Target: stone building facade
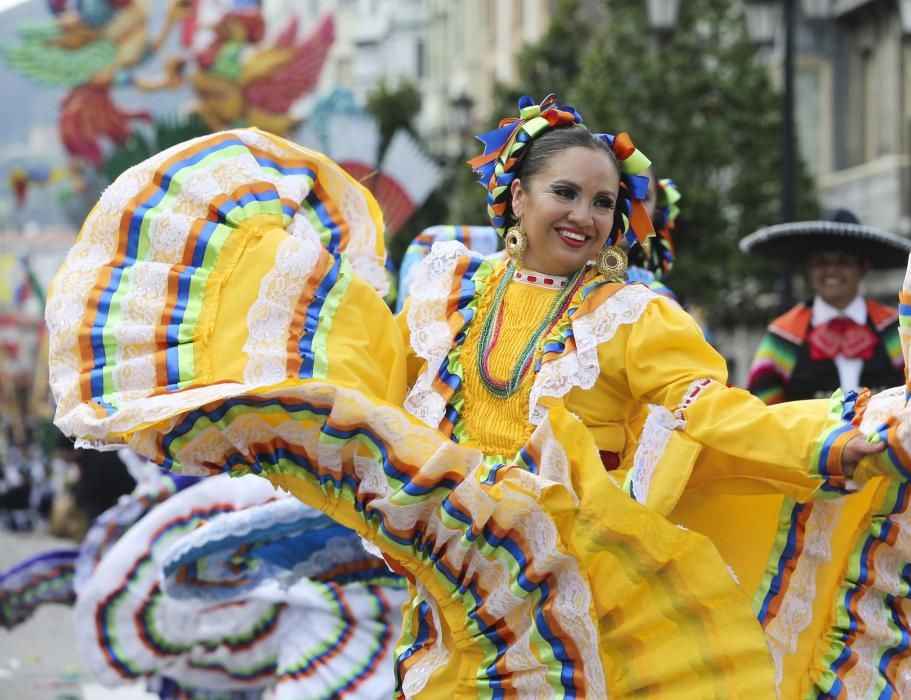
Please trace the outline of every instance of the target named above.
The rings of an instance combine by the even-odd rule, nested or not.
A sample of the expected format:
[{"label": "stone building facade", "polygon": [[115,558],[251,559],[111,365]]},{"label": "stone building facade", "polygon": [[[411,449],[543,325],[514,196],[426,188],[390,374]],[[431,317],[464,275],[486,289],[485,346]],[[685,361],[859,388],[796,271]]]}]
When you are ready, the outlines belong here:
[{"label": "stone building facade", "polygon": [[[854,210],[863,222],[905,235],[911,234],[911,184],[909,180],[909,149],[911,145],[911,43],[906,35],[911,29],[911,5],[900,0],[833,0],[827,17],[811,22],[803,18],[798,42],[797,115],[803,157],[816,179],[820,201],[825,207],[838,206]],[[900,8],[909,8],[904,18]]]}]

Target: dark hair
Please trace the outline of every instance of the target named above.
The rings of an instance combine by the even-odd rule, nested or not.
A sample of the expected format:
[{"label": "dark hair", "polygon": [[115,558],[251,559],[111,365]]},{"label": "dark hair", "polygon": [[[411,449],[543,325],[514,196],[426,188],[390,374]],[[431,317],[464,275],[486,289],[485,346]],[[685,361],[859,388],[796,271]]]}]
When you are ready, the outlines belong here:
[{"label": "dark hair", "polygon": [[[574,124],[551,129],[534,139],[526,146],[514,168],[515,177],[527,184],[541,171],[546,167],[552,157],[563,151],[571,148],[580,147],[601,151],[608,155],[617,170],[618,175],[622,172],[619,160],[609,144],[580,124]],[[619,225],[619,218],[623,208],[620,201],[623,195],[621,191],[615,210],[615,227]],[[512,199],[510,194],[509,201],[509,218],[516,222],[516,218],[512,211]]]},{"label": "dark hair", "polygon": [[564,150],[575,147],[580,147],[603,150],[609,156],[620,173],[620,162],[609,145],[582,125],[574,124],[552,129],[532,140],[526,147],[515,168],[516,178],[529,180],[533,179],[536,174],[544,169],[552,156]]}]

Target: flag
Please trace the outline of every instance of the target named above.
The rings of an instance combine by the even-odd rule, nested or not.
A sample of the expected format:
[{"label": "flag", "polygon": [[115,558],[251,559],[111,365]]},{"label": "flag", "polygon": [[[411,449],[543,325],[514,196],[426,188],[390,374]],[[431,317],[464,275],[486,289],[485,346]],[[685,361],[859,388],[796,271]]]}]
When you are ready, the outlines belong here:
[{"label": "flag", "polygon": [[0,304],[9,304],[13,301],[12,271],[17,265],[18,261],[17,257],[11,253],[2,253],[0,256]]},{"label": "flag", "polygon": [[41,284],[30,263],[28,256],[21,256],[20,261],[25,272],[25,278],[16,290],[15,301],[18,306],[24,303],[33,292],[38,299],[42,308],[42,314],[46,303],[45,293]]},{"label": "flag", "polygon": [[14,295],[14,304],[17,306],[22,306],[28,299],[31,294],[32,290],[31,280],[28,274],[26,274],[22,281],[17,286]]}]

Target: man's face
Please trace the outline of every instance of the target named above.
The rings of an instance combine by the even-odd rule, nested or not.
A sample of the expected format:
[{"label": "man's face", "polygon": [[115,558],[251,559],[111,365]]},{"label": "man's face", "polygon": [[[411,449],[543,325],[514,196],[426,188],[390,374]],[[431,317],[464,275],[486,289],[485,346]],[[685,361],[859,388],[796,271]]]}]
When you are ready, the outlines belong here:
[{"label": "man's face", "polygon": [[822,251],[811,254],[807,261],[807,273],[814,293],[827,303],[839,309],[844,308],[858,295],[861,282],[869,269],[868,263],[849,253],[838,251]]}]

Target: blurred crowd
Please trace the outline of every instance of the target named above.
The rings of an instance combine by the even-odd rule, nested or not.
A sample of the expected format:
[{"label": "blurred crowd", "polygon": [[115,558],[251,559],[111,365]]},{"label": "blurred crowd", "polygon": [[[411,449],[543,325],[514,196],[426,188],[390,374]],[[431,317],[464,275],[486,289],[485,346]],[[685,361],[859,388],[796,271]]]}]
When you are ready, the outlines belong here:
[{"label": "blurred crowd", "polygon": [[81,541],[93,520],[116,503],[120,496],[131,492],[136,484],[118,453],[74,448],[73,443],[51,426],[42,426],[41,430],[29,429],[19,434],[6,424],[0,444],[0,527],[13,532],[45,532],[53,536]]}]

